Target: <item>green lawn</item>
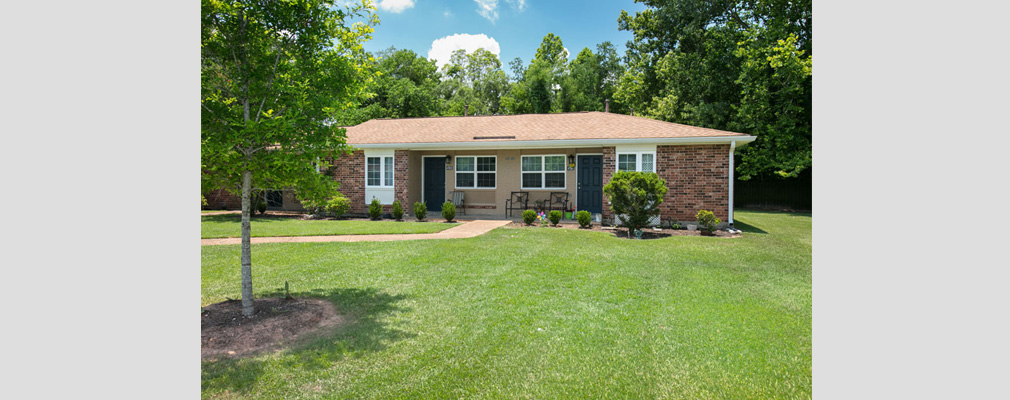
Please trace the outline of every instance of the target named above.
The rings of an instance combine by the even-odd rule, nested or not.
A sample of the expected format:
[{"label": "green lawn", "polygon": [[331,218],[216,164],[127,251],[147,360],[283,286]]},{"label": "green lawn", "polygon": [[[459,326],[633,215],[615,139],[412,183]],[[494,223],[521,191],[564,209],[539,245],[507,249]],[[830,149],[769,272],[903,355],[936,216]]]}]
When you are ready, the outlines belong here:
[{"label": "green lawn", "polygon": [[[295,218],[282,218],[253,216],[251,226],[252,237],[285,236],[351,235],[374,234],[397,234],[430,233],[438,232],[460,224],[434,220],[423,222],[410,221],[398,222],[389,220],[381,221],[349,220],[302,220]],[[201,238],[211,238],[241,237],[241,215],[237,214],[223,214],[201,216]]]},{"label": "green lawn", "polygon": [[[679,237],[636,241],[614,238],[609,233],[561,229],[498,229],[476,238],[438,241],[262,244],[253,245],[253,273],[257,296],[277,295],[287,280],[298,295],[330,299],[351,321],[336,333],[293,349],[242,360],[202,362],[202,393],[205,398],[748,398],[811,398],[811,215],[739,211],[737,225],[746,231],[744,238]],[[202,305],[240,297],[238,245],[202,247]]]}]

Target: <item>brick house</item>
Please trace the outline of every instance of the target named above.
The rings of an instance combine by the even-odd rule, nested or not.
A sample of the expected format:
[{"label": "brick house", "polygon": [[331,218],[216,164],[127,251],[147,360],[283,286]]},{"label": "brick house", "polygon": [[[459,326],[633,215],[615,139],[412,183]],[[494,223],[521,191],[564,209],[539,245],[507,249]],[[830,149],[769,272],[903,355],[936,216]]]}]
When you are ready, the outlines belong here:
[{"label": "brick house", "polygon": [[654,172],[667,182],[669,189],[661,206],[661,219],[672,218],[678,221],[693,221],[698,210],[705,208],[727,223],[732,223],[733,156],[735,148],[755,140],[754,136],[606,112],[578,112],[574,113],[384,119],[377,119],[347,128],[347,142],[358,150],[335,160],[331,173],[341,183],[340,191],[352,201],[351,213],[365,213],[370,199],[377,198],[386,208],[398,199],[411,214],[413,203],[424,201],[435,215],[452,191],[465,192],[466,216],[505,215],[505,201],[513,191],[529,191],[531,207],[535,200],[546,199],[551,192],[567,192],[572,208],[598,214],[606,221],[614,217],[602,188],[619,169]]}]

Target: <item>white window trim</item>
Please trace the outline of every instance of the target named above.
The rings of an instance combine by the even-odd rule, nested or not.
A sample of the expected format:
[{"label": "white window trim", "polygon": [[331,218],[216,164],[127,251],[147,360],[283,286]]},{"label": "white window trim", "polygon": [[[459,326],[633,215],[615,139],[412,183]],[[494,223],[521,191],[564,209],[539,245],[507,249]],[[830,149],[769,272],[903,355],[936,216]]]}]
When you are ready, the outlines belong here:
[{"label": "white window trim", "polygon": [[[530,155],[520,155],[520,184],[522,190],[543,190],[548,191],[567,190],[567,155],[563,154],[544,154],[542,155],[536,154]],[[564,160],[565,168],[561,171],[545,171],[545,157],[549,156],[561,156]],[[522,166],[522,159],[526,157],[541,157],[541,171],[523,171]],[[530,187],[522,186],[522,175],[526,173],[541,173],[541,187]],[[546,181],[546,173],[564,173],[564,185],[561,187],[545,187]]]},{"label": "white window trim", "polygon": [[[454,173],[453,177],[455,189],[466,190],[496,190],[498,181],[497,176],[497,168],[498,164],[497,159],[497,155],[460,155],[454,157]],[[477,187],[477,173],[493,173],[495,176],[495,187]],[[477,164],[476,157],[494,158],[495,162],[495,171],[477,171]],[[474,177],[474,186],[468,187],[462,187],[458,185],[458,173],[472,173]],[[458,158],[470,158],[474,158],[474,171],[464,171],[460,172],[458,169]]]},{"label": "white window trim", "polygon": [[649,154],[653,156],[653,173],[658,173],[658,164],[656,155],[656,151],[644,151],[642,152],[624,152],[616,153],[615,158],[615,172],[620,171],[620,155],[636,155],[635,171],[642,172],[642,155]]},{"label": "white window trim", "polygon": [[[394,188],[396,178],[395,167],[395,155],[381,155],[377,154],[375,155],[366,155],[364,168],[365,174],[365,186],[371,188]],[[379,166],[380,180],[380,185],[368,185],[368,174],[369,170],[368,163],[368,158],[379,158],[380,160]],[[389,166],[392,171],[392,181],[390,185],[385,185],[385,177],[386,169],[385,158],[389,157],[392,158],[392,165]]]}]

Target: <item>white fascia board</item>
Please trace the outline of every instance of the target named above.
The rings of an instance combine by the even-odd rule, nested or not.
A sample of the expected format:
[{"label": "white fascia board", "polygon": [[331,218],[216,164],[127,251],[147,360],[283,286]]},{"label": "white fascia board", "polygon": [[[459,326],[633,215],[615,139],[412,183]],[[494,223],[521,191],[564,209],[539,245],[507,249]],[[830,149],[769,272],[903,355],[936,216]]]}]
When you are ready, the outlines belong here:
[{"label": "white fascia board", "polygon": [[473,150],[496,149],[527,149],[589,147],[650,144],[655,145],[687,145],[710,144],[729,144],[735,141],[738,147],[755,140],[757,136],[745,136],[696,137],[676,138],[646,138],[624,139],[579,139],[557,140],[535,140],[531,141],[455,142],[407,143],[351,144],[356,149],[389,149],[412,150]]}]

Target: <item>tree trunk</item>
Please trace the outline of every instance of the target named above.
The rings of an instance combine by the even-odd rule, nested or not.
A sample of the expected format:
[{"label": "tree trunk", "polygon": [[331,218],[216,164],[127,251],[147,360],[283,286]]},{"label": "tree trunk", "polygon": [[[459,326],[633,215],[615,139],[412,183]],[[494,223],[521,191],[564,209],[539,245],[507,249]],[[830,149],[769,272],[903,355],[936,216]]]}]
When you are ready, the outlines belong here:
[{"label": "tree trunk", "polygon": [[251,191],[252,172],[246,169],[243,173],[241,204],[242,202],[241,231],[241,284],[242,306],[242,314],[246,316],[251,316],[255,312],[253,298],[251,266],[251,231],[250,222],[252,210]]}]

